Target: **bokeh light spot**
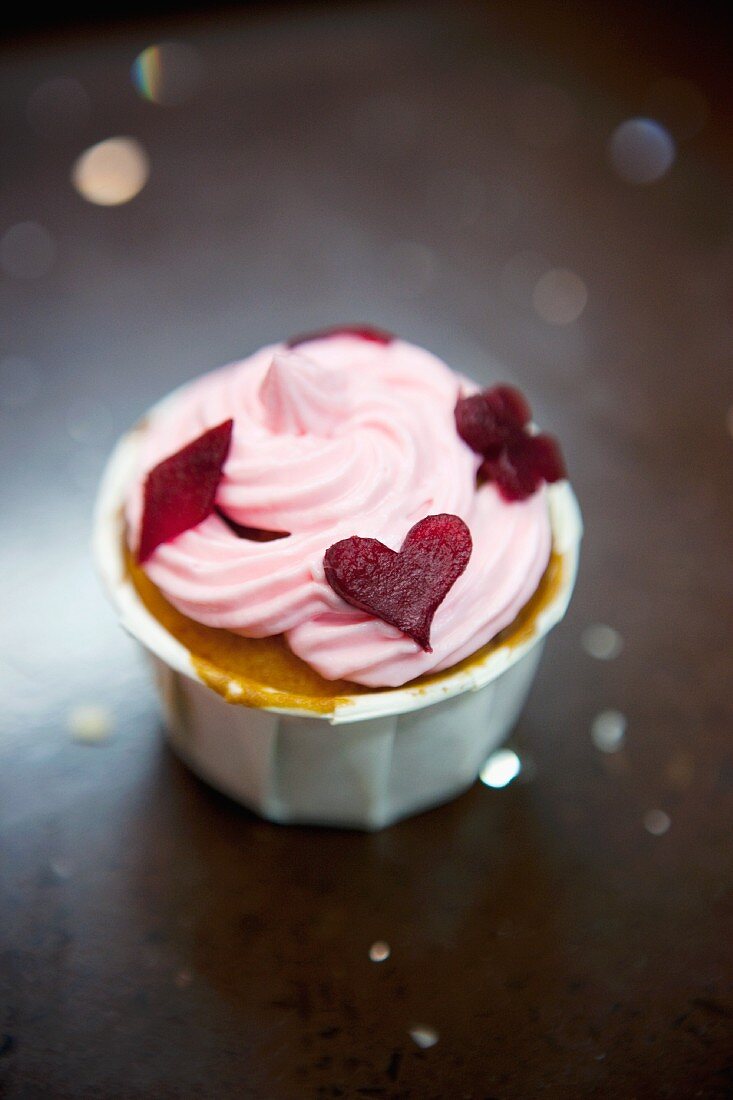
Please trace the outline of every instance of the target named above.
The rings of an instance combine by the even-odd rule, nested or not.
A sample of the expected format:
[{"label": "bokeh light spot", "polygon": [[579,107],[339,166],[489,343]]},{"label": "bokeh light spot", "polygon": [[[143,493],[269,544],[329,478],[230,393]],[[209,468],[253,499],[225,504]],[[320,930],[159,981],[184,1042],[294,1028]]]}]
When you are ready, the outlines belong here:
[{"label": "bokeh light spot", "polygon": [[186,43],[171,41],[149,46],[140,53],[133,63],[131,71],[133,85],[142,98],[162,106],[174,106],[185,102],[191,98],[199,84],[202,66],[198,53]]},{"label": "bokeh light spot", "polygon": [[114,137],[101,142],[89,148],[78,158],[73,167],[71,177],[73,185],[82,197],[94,204],[106,206],[120,205],[133,199],[144,187],[149,177],[149,164],[147,155],[142,147],[135,139],[124,137]]},{"label": "bokeh light spot", "polygon": [[486,786],[496,789],[504,788],[521,773],[521,762],[518,756],[514,751],[507,749],[501,749],[489,756],[480,773],[480,779]]},{"label": "bokeh light spot", "polygon": [[113,724],[112,714],[108,708],[102,705],[90,704],[84,704],[73,707],[68,716],[67,726],[73,739],[80,742],[90,744],[100,743],[107,740],[111,735]]},{"label": "bokeh light spot", "polygon": [[437,1031],[433,1028],[422,1025],[418,1025],[409,1030],[410,1036],[417,1046],[423,1049],[427,1049],[435,1045],[438,1041],[439,1037]]},{"label": "bokeh light spot", "polygon": [[72,865],[61,859],[54,859],[49,862],[49,871],[54,880],[58,882],[63,882],[67,881],[72,877],[73,871]]},{"label": "bokeh light spot", "polygon": [[675,158],[675,144],[669,132],[657,121],[647,118],[634,118],[622,122],[612,134],[608,148],[608,153],[611,165],[619,176],[626,181],[633,184],[649,184],[662,178],[670,170]]},{"label": "bokeh light spot", "polygon": [[610,754],[620,751],[624,745],[627,722],[625,716],[617,710],[606,710],[597,714],[591,725],[591,738],[595,746],[599,751]]},{"label": "bokeh light spot", "polygon": [[581,637],[581,645],[585,652],[590,656],[598,660],[612,660],[619,656],[623,648],[623,639],[617,630],[605,624],[592,624],[585,629]]},{"label": "bokeh light spot", "polygon": [[644,826],[651,835],[658,836],[664,835],[669,829],[671,825],[671,817],[665,812],[658,809],[652,809],[645,814],[643,820]]},{"label": "bokeh light spot", "polygon": [[533,292],[533,304],[536,312],[544,320],[550,324],[562,326],[572,323],[579,318],[586,306],[588,295],[586,285],[578,275],[568,269],[558,268],[546,272],[538,279]]}]

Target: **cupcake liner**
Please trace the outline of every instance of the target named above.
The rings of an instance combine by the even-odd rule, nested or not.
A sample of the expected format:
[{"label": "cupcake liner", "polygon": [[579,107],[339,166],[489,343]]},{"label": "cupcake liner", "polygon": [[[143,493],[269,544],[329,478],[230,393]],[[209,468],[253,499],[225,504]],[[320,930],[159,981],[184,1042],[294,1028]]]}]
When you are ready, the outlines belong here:
[{"label": "cupcake liner", "polygon": [[228,701],[201,680],[187,650],[143,605],[126,571],[123,549],[123,501],[134,470],[140,430],[133,430],[120,440],[109,461],[99,491],[94,521],[93,550],[96,566],[122,624],[151,656],[172,745],[192,769],[210,784],[266,818],[276,821],[375,829],[455,796],[473,783],[487,756],[503,741],[515,723],[529,691],[548,630],[562,618],[574,587],[582,525],[576,498],[566,481],[547,488],[555,552],[563,557],[562,581],[520,639],[491,651],[483,658],[431,682],[338,698],[332,715],[316,715],[306,710],[272,705],[254,708]]}]

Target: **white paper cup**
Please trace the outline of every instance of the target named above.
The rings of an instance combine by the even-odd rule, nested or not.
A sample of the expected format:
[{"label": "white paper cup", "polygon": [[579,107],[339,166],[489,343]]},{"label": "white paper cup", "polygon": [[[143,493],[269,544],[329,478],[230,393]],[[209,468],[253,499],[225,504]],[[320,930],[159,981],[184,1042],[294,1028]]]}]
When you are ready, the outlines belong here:
[{"label": "white paper cup", "polygon": [[133,430],[120,440],[109,461],[99,491],[94,520],[93,549],[96,566],[123,626],[151,656],[171,743],[177,752],[202,779],[262,816],[273,821],[338,826],[373,830],[457,796],[474,782],[488,755],[504,740],[518,718],[539,662],[546,634],[564,616],[575,582],[582,523],[576,498],[566,481],[548,487],[554,552],[563,558],[562,582],[538,612],[533,623],[520,639],[490,651],[483,660],[444,674],[435,682],[338,698],[332,715],[274,706],[253,708],[228,701],[200,678],[188,650],[145,608],[127,572],[123,549],[123,501],[133,472],[141,432]]}]

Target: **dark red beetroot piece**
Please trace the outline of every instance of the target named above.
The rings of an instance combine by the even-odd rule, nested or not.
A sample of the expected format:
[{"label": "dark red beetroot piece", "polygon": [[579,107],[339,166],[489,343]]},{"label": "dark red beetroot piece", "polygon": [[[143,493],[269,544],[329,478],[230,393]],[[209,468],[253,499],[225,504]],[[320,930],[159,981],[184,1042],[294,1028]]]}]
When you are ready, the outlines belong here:
[{"label": "dark red beetroot piece", "polygon": [[566,476],[565,466],[557,441],[547,434],[534,435],[521,434],[504,447],[497,457],[485,459],[480,469],[480,475],[496,483],[502,497],[509,502],[524,500],[535,492],[543,481],[550,483],[557,481]]},{"label": "dark red beetroot piece", "polygon": [[342,335],[354,336],[360,339],[385,346],[389,345],[395,339],[391,333],[366,325],[340,325],[293,337],[287,341],[286,346],[292,348],[317,340]]},{"label": "dark red beetroot piece", "polygon": [[504,445],[524,429],[531,417],[531,410],[523,395],[513,387],[501,385],[468,397],[458,399],[455,412],[458,433],[472,449],[485,457],[497,456]]},{"label": "dark red beetroot piece", "polygon": [[208,431],[156,466],[147,474],[144,490],[143,516],[137,562],[144,563],[159,546],[203,522],[213,511],[215,498],[231,443],[233,420],[229,419]]},{"label": "dark red beetroot piece", "polygon": [[481,477],[495,482],[503,498],[508,501],[521,501],[532,495],[543,481],[551,483],[566,477],[566,471],[559,445],[553,437],[545,434],[532,435],[526,430],[532,413],[527,401],[519,391],[510,386],[497,386],[482,393],[459,399],[455,412],[456,424],[459,435],[477,453],[485,458],[479,472]]},{"label": "dark red beetroot piece", "polygon": [[472,539],[467,525],[457,516],[448,513],[426,517],[410,529],[398,553],[375,539],[354,536],[338,542],[327,550],[324,559],[326,579],[336,593],[351,605],[396,627],[411,637],[427,652],[431,652],[430,629],[435,612],[466,567],[472,552]]},{"label": "dark red beetroot piece", "polygon": [[214,511],[232,532],[239,538],[259,542],[268,542],[284,538],[289,536],[289,532],[271,531],[239,524],[230,517],[220,508],[220,507],[215,506]]}]

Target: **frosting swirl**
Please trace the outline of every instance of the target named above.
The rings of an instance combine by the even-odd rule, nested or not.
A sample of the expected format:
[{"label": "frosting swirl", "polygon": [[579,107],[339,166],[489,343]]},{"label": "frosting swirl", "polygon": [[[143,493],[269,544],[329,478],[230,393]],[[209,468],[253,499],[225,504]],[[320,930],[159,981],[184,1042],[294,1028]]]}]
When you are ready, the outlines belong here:
[{"label": "frosting swirl", "polygon": [[[143,433],[138,470],[126,501],[128,540],[136,547],[140,529],[144,480],[150,469],[208,429],[233,416],[232,444],[217,495],[217,504],[237,525],[287,533],[289,537],[263,542],[236,537],[217,513],[155,551],[143,568],[174,607],[196,621],[254,638],[284,633],[293,651],[326,679],[345,679],[373,687],[398,686],[426,672],[448,668],[481,647],[514,619],[535,590],[551,556],[551,530],[544,487],[524,502],[507,504],[491,484],[474,487],[480,458],[458,437],[453,416],[457,398],[477,388],[427,351],[397,339],[386,345],[341,333],[318,338],[290,350],[284,345],[268,346],[247,359],[207,374],[179,391],[152,414]],[[431,630],[432,654],[393,627],[345,604],[325,580],[323,557],[328,546],[352,535],[376,538],[397,551],[410,527],[425,516],[445,512],[459,515],[470,527],[474,549],[467,567],[436,611]]]}]

